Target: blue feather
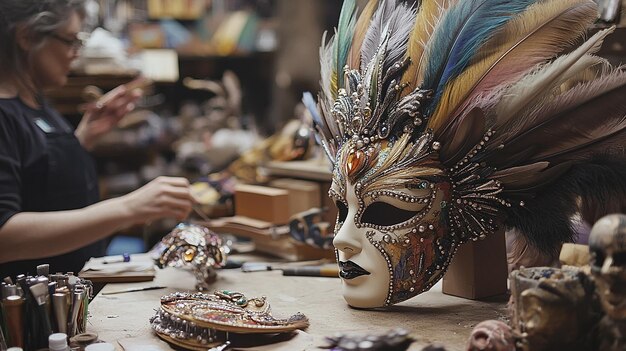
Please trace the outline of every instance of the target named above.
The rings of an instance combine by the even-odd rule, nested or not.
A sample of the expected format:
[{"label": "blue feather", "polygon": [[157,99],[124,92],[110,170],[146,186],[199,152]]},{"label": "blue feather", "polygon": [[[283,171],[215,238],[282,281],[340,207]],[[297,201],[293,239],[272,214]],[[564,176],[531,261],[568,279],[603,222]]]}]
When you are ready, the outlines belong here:
[{"label": "blue feather", "polygon": [[434,31],[428,44],[431,51],[425,72],[423,89],[431,89],[436,92],[427,109],[427,113],[432,113],[437,105],[446,84],[451,80],[459,76],[467,66],[483,44],[489,39],[510,19],[538,0],[461,0],[444,15],[441,22]]},{"label": "blue feather", "polygon": [[304,92],[302,98],[302,102],[311,114],[313,120],[316,125],[323,125],[322,119],[318,111],[316,102],[313,96],[310,92]]}]

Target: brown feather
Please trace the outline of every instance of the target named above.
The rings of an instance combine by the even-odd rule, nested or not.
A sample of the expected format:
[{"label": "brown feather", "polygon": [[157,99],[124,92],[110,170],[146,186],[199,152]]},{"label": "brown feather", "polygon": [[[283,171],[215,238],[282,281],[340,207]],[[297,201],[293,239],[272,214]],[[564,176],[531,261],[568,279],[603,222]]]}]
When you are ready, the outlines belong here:
[{"label": "brown feather", "polygon": [[454,165],[468,153],[470,149],[479,143],[485,132],[485,117],[483,111],[478,108],[474,108],[461,118],[457,128],[451,128],[447,136],[441,136],[440,140],[450,140],[444,144],[440,154],[440,158],[443,164],[450,166]]},{"label": "brown feather", "polygon": [[542,172],[538,172],[526,178],[521,177],[515,181],[507,182],[506,183],[503,180],[504,188],[503,192],[507,194],[507,196],[514,197],[526,197],[531,196],[538,191],[557,180],[562,175],[569,170],[572,164],[567,162],[548,168]]},{"label": "brown feather", "polygon": [[531,145],[537,146],[540,151],[532,156],[529,160],[546,160],[552,157],[565,157],[569,153],[573,156],[581,153],[585,153],[585,149],[597,142],[601,142],[611,138],[611,136],[626,128],[626,101],[624,97],[626,93],[626,86],[622,86],[606,93],[580,106],[573,106],[569,109],[552,117],[512,140],[509,147],[505,147],[505,153],[517,150],[521,150]]}]

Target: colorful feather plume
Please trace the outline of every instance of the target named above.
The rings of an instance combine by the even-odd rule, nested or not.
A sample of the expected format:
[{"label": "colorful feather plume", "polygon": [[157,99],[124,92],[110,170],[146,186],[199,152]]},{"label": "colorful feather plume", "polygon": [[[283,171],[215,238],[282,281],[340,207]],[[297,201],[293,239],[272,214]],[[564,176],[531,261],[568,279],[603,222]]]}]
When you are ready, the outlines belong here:
[{"label": "colorful feather plume", "polygon": [[483,94],[493,89],[507,80],[513,81],[537,65],[554,57],[565,49],[572,46],[584,33],[593,20],[596,10],[594,4],[584,0],[572,2],[558,0],[534,3],[525,11],[506,23],[494,37],[484,45],[477,56],[473,58],[468,67],[461,75],[448,84],[442,94],[442,98],[430,121],[430,125],[435,129],[441,128],[439,121],[446,120],[447,116],[459,114]]},{"label": "colorful feather plume", "polygon": [[[386,140],[391,149],[383,155],[389,158],[379,163],[406,178],[409,171],[418,174],[422,165],[432,173],[434,159],[440,164],[441,169],[455,187],[461,205],[449,209],[458,218],[449,225],[460,227],[459,241],[481,237],[496,229],[483,225],[480,219],[499,221],[524,233],[528,241],[547,252],[554,252],[559,243],[571,239],[568,217],[578,209],[578,198],[587,206],[598,202],[582,184],[609,196],[610,208],[626,209],[626,201],[622,195],[610,196],[607,186],[625,190],[626,158],[626,69],[613,67],[595,54],[613,29],[602,30],[585,40],[586,31],[597,17],[597,5],[591,0],[423,0],[414,8],[395,0],[370,1],[356,21],[355,0],[345,1],[336,35],[320,48],[322,86],[318,97],[316,127],[326,151],[335,164],[345,159],[347,149],[368,151],[372,145]],[[605,184],[594,184],[583,180],[601,171],[608,172]],[[426,158],[424,140],[432,140],[434,145]],[[529,221],[547,222],[548,228],[541,228]],[[417,144],[421,159],[410,152]],[[305,99],[309,109],[315,105],[310,97]],[[560,201],[546,199],[547,193]],[[553,189],[559,189],[563,194],[555,195]]]}]

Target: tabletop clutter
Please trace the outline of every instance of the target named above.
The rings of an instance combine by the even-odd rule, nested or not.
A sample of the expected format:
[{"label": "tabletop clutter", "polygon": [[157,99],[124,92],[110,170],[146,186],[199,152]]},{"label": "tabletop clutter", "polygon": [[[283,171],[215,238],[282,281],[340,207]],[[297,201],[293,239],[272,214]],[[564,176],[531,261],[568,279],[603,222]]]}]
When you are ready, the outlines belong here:
[{"label": "tabletop clutter", "polygon": [[[511,298],[509,305],[510,320],[488,320],[476,325],[468,339],[467,350],[541,351],[562,349],[616,351],[624,349],[624,310],[619,288],[624,282],[623,268],[610,265],[623,255],[623,233],[619,231],[622,215],[606,216],[594,226],[590,238],[589,264],[584,267],[565,266],[561,268],[547,267],[523,268],[513,271],[510,278]],[[223,350],[289,340],[289,334],[299,329],[306,330],[310,324],[309,317],[297,312],[279,311],[293,314],[284,318],[274,316],[270,306],[271,297],[253,296],[254,292],[240,292],[235,289],[211,291],[211,284],[226,260],[228,250],[213,231],[195,224],[180,224],[151,252],[155,265],[191,270],[197,281],[197,292],[174,292],[161,297],[159,308],[147,323],[158,337],[177,347],[189,350]],[[69,272],[50,274],[48,265],[39,265],[35,276],[19,275],[14,281],[7,276],[2,283],[2,324],[0,330],[0,350],[16,347],[26,350],[96,350],[112,350],[113,345],[103,342],[87,329],[88,309],[93,290],[92,283]],[[366,335],[342,333],[325,337],[327,344],[318,346],[335,350],[406,350],[419,336],[400,328],[392,330],[372,331]],[[444,346],[431,345],[422,350],[447,350]],[[285,338],[271,339],[284,334]]]},{"label": "tabletop clutter", "polygon": [[16,277],[14,282],[9,276],[5,278],[1,285],[2,306],[0,318],[1,325],[0,332],[0,349],[4,350],[8,346],[17,347],[27,350],[36,350],[47,347],[53,350],[64,350],[62,343],[67,348],[70,343],[77,346],[96,341],[97,337],[92,337],[86,333],[89,300],[93,297],[93,289],[91,281],[80,278],[72,272],[49,274],[50,265],[44,264],[36,267],[36,276],[21,274]]}]

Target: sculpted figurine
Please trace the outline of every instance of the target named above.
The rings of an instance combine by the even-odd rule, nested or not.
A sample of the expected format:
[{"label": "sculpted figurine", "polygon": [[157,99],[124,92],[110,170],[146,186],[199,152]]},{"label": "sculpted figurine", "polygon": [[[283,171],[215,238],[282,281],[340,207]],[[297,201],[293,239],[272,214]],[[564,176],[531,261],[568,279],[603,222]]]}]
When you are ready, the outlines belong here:
[{"label": "sculpted figurine", "polygon": [[[624,149],[626,73],[594,55],[612,29],[602,30],[584,41],[586,30],[597,18],[596,4],[590,0],[529,0],[511,1],[489,0],[422,0],[415,8],[396,0],[370,1],[357,18],[356,0],[345,0],[335,36],[321,46],[321,89],[316,103],[309,93],[302,99],[311,112],[320,143],[333,164],[333,179],[329,194],[339,208],[334,241],[341,270],[343,296],[350,306],[365,308],[393,305],[427,290],[442,277],[460,244],[515,227],[531,245],[555,255],[561,243],[572,239],[569,219],[578,209],[577,200],[589,207],[599,198],[609,207],[626,198],[626,173]],[[599,182],[588,182],[584,179],[603,179]]]},{"label": "sculpted figurine", "polygon": [[589,246],[591,258],[590,266],[596,285],[596,291],[606,315],[600,323],[600,350],[607,351],[616,351],[626,349],[626,214],[613,214],[604,217],[594,224],[589,239]]},{"label": "sculpted figurine", "polygon": [[511,273],[512,326],[521,337],[521,351],[550,351],[554,350],[587,351],[593,349],[594,335],[594,329],[600,318],[600,309],[594,297],[594,285],[585,273],[575,268],[568,268],[534,267],[517,270]]},{"label": "sculpted figurine", "polygon": [[473,330],[468,342],[467,351],[516,351],[515,340],[511,327],[502,321],[496,320],[485,320],[487,321],[480,322]]}]

